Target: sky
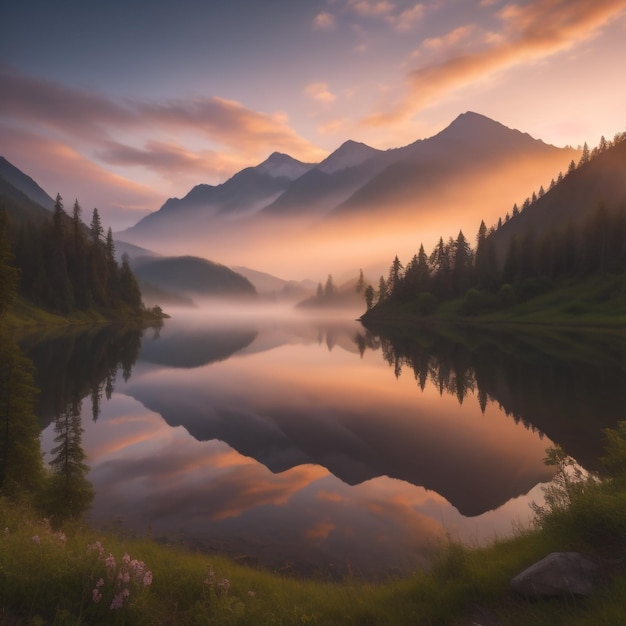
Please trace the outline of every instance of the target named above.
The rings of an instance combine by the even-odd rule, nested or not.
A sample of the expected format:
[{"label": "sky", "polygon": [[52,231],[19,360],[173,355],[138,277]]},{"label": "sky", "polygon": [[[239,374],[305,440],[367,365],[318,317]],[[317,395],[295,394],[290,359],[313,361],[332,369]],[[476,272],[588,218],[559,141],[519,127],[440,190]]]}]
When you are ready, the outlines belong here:
[{"label": "sky", "polygon": [[110,0],[106,2],[22,0],[4,4],[0,24],[0,154],[33,178],[53,197],[60,192],[69,211],[77,198],[87,215],[97,206],[105,224],[115,231],[128,227],[172,197],[183,197],[196,183],[220,184],[242,168],[260,163],[276,150],[307,162],[318,162],[350,138],[381,149],[402,146],[436,134],[464,111],[473,110],[556,146],[596,144],[602,134],[608,138],[626,128],[626,0],[421,0],[230,0],[218,3],[201,0]]}]

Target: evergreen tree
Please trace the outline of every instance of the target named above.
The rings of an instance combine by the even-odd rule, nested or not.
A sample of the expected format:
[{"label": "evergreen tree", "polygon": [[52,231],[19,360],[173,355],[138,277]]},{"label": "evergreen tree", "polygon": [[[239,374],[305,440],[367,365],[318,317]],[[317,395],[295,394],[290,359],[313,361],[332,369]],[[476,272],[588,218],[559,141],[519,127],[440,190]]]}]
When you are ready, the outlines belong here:
[{"label": "evergreen tree", "polygon": [[387,283],[387,291],[390,297],[395,298],[399,297],[402,290],[402,277],[403,267],[397,255],[396,255],[390,268]]},{"label": "evergreen tree", "polygon": [[329,274],[324,288],[324,294],[325,298],[330,299],[334,296],[335,292],[335,289],[333,281],[332,276],[333,275]]},{"label": "evergreen tree", "polygon": [[101,245],[104,231],[101,222],[98,210],[97,208],[93,208],[92,219],[90,229],[92,239],[92,243],[96,246]]},{"label": "evergreen tree", "polygon": [[375,293],[374,289],[372,285],[368,285],[365,289],[364,294],[366,305],[368,311],[372,308],[375,295]]},{"label": "evergreen tree", "polygon": [[123,303],[129,307],[133,313],[141,313],[143,306],[140,289],[136,278],[131,269],[128,255],[125,252],[122,256],[122,265],[120,271],[120,292]]},{"label": "evergreen tree", "polygon": [[356,285],[356,291],[357,293],[361,293],[364,291],[365,287],[365,281],[363,271],[364,270],[360,269],[359,274],[359,276]]},{"label": "evergreen tree", "polygon": [[34,409],[37,392],[32,375],[32,363],[24,357],[16,342],[7,331],[0,328],[0,496],[17,496],[25,492],[36,493],[42,486],[44,475],[39,439],[39,425]]},{"label": "evergreen tree", "polygon": [[58,517],[77,517],[83,514],[89,507],[93,498],[93,487],[86,477],[89,469],[85,462],[86,457],[82,444],[82,436],[83,432],[81,417],[80,403],[73,403],[55,418],[55,431],[56,435],[54,440],[57,445],[50,451],[54,458],[49,462],[53,472],[52,483],[49,494],[49,509]]},{"label": "evergreen tree", "polygon": [[453,267],[452,271],[454,288],[457,295],[463,294],[470,285],[471,280],[472,260],[472,251],[466,239],[461,230],[458,235],[453,248],[454,254]]},{"label": "evergreen tree", "polygon": [[588,162],[589,162],[590,158],[589,148],[586,142],[584,144],[582,153],[578,165],[580,166]]},{"label": "evergreen tree", "polygon": [[377,303],[382,303],[388,299],[388,291],[387,284],[383,276],[381,275],[379,280],[378,297]]}]

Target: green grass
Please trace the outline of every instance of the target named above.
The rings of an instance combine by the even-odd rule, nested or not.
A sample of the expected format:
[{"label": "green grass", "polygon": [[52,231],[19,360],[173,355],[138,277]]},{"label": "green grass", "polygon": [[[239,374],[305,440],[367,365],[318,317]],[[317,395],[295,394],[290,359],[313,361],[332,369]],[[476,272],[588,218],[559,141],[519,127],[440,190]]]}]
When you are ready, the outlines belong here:
[{"label": "green grass", "polygon": [[544,293],[529,298],[508,307],[488,309],[473,315],[463,313],[464,298],[442,301],[432,315],[419,315],[417,301],[385,303],[381,308],[377,307],[365,316],[367,320],[386,321],[415,321],[425,324],[436,324],[440,322],[450,322],[481,325],[521,325],[593,328],[623,328],[626,324],[626,285],[623,276],[591,277],[583,281],[569,281],[561,284]]},{"label": "green grass", "polygon": [[[74,521],[55,531],[29,507],[0,499],[0,625],[84,624],[175,625],[215,624],[228,625],[445,625],[459,626],[475,623],[534,625],[588,624],[613,626],[626,623],[626,575],[626,422],[615,431],[609,431],[607,474],[602,481],[572,471],[572,461],[556,448],[549,456],[559,478],[546,493],[546,505],[537,508],[537,527],[483,548],[468,548],[450,541],[441,547],[428,571],[416,571],[412,576],[375,584],[352,579],[334,583],[290,578],[236,564],[224,558],[187,551],[148,540],[130,539],[93,531]],[[548,600],[527,600],[509,591],[509,580],[529,565],[556,550],[578,550],[599,558],[603,564],[602,579],[590,596],[583,598],[567,597]],[[132,563],[124,564],[124,554],[146,564],[135,580]],[[122,608],[110,608],[115,593],[128,589]],[[107,567],[106,559],[113,555],[116,564]],[[123,582],[124,572],[129,571],[130,581]],[[94,590],[103,597],[94,602]],[[120,571],[123,581],[115,583]]]}]

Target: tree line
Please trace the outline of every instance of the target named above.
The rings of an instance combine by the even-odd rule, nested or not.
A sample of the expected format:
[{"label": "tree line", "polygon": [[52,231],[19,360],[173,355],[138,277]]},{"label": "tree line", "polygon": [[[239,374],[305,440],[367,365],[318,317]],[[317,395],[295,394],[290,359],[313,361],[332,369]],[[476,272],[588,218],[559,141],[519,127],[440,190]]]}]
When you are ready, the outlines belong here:
[{"label": "tree line", "polygon": [[82,210],[77,199],[74,204],[71,216],[65,212],[61,196],[57,194],[51,219],[38,222],[26,220],[17,226],[9,222],[4,210],[0,209],[0,309],[7,306],[16,292],[39,307],[53,312],[64,314],[76,311],[94,309],[106,314],[135,317],[143,314],[144,308],[138,282],[130,267],[128,256],[123,254],[121,265],[117,263],[111,227],[105,235],[98,210],[94,209],[89,227],[82,220]]}]

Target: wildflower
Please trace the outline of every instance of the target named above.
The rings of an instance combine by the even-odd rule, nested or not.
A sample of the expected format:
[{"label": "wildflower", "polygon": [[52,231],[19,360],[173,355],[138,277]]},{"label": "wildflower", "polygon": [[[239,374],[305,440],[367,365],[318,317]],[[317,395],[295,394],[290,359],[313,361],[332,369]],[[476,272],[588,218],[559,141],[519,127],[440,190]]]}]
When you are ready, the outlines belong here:
[{"label": "wildflower", "polygon": [[97,581],[96,586],[96,588],[100,588],[100,587],[104,586],[105,583],[103,578],[101,578]]},{"label": "wildflower", "polygon": [[124,588],[122,592],[122,597],[129,597],[130,593],[130,592],[128,588]]},{"label": "wildflower", "polygon": [[143,579],[143,585],[145,586],[149,586],[152,584],[153,578],[152,572],[149,570],[144,574]]},{"label": "wildflower", "polygon": [[99,603],[102,598],[102,594],[98,588],[97,587],[93,589],[92,594],[92,599],[94,603]]},{"label": "wildflower", "polygon": [[58,532],[56,536],[60,542],[61,541],[62,543],[66,543],[67,539],[66,535],[62,532]]},{"label": "wildflower", "polygon": [[103,554],[104,550],[103,544],[99,541],[94,542],[96,543],[90,544],[88,545],[87,549],[88,553],[93,552],[97,552],[100,558]]},{"label": "wildflower", "polygon": [[8,527],[5,527],[4,532],[3,530],[3,534],[6,536],[9,536],[10,532]]},{"label": "wildflower", "polygon": [[121,593],[117,593],[113,598],[111,603],[110,606],[110,610],[112,610],[119,609],[123,607],[123,596]]},{"label": "wildflower", "polygon": [[40,545],[41,541],[39,535],[35,535],[32,537],[32,541],[38,545]]},{"label": "wildflower", "polygon": [[228,578],[224,578],[218,582],[217,585],[221,592],[225,594],[228,592],[230,585]]},{"label": "wildflower", "polygon": [[114,570],[116,566],[116,563],[115,558],[110,552],[109,555],[105,560],[105,565],[108,571],[109,570]]},{"label": "wildflower", "polygon": [[249,590],[247,593],[249,597],[253,598],[256,597],[256,592]]},{"label": "wildflower", "polygon": [[126,552],[125,552],[122,558],[122,562],[127,565],[131,560],[129,554]]}]

